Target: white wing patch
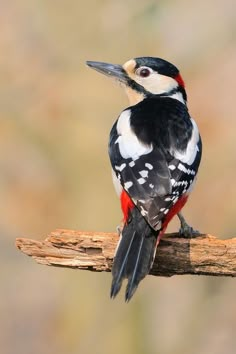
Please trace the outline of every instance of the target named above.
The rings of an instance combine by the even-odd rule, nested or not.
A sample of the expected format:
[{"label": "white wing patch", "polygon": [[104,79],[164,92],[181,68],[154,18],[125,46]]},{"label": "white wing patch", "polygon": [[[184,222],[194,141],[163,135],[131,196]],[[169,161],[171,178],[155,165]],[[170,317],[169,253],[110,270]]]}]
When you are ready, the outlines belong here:
[{"label": "white wing patch", "polygon": [[152,145],[147,145],[140,142],[135,134],[132,130],[130,126],[130,118],[131,112],[129,109],[122,112],[118,119],[117,126],[117,131],[119,135],[116,141],[119,145],[120,154],[124,159],[131,158],[136,161],[140,156],[145,155],[151,152],[153,149]]},{"label": "white wing patch", "polygon": [[171,152],[171,153],[175,158],[180,160],[180,161],[189,165],[192,165],[196,157],[197,153],[199,150],[198,146],[197,145],[200,139],[199,132],[196,122],[191,118],[191,121],[193,126],[192,135],[190,140],[185,151],[178,151],[173,149]]}]

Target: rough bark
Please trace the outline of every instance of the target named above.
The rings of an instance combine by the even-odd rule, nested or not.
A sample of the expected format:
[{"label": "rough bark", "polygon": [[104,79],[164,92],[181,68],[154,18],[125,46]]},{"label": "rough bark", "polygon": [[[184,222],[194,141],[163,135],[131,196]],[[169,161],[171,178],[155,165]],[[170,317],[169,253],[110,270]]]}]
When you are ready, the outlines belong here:
[{"label": "rough bark", "polygon": [[[202,235],[193,239],[180,238],[177,234],[166,234],[160,242],[152,270],[150,274],[158,276],[170,276],[178,274],[190,274],[220,276],[236,276],[236,238],[222,240],[210,235]],[[67,267],[95,271],[110,271],[111,269],[114,252],[118,241],[118,235],[114,233],[92,232],[86,232],[70,230],[56,230],[49,235],[44,241],[40,241],[23,238],[18,238],[15,245],[24,253],[35,259],[38,263],[46,265]]]}]

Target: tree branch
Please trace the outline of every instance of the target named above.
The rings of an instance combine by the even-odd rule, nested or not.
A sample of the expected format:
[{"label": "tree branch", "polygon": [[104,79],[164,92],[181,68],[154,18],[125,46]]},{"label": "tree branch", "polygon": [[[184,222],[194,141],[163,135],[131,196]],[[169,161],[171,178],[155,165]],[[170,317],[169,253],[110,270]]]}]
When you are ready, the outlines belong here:
[{"label": "tree branch", "polygon": [[[16,246],[24,253],[30,256],[40,264],[73,268],[95,271],[110,271],[111,269],[114,252],[118,241],[118,235],[114,233],[90,232],[85,232],[59,229],[53,232],[43,241],[39,241],[23,238],[16,239]],[[216,237],[209,235],[202,235],[193,239],[180,238],[177,234],[166,234],[161,241],[159,245],[153,267],[150,274],[161,276],[170,276],[178,274],[199,274],[218,276],[236,276],[236,238],[224,240],[217,239]]]}]

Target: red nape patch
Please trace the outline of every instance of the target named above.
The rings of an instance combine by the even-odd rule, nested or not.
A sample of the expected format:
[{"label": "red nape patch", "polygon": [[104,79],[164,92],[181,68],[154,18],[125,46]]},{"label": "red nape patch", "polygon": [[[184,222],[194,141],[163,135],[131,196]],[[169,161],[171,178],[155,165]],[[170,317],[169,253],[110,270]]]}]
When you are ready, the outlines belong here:
[{"label": "red nape patch", "polygon": [[180,198],[176,203],[170,210],[167,215],[164,221],[162,228],[163,229],[165,230],[167,227],[167,226],[171,220],[183,207],[186,203],[188,198],[188,196],[184,196]]},{"label": "red nape patch", "polygon": [[124,218],[123,219],[124,222],[128,222],[127,221],[129,217],[129,212],[134,208],[134,204],[133,202],[127,193],[123,190],[120,197],[121,205],[122,210]]},{"label": "red nape patch", "polygon": [[174,78],[183,89],[185,86],[184,80],[183,80],[181,75],[179,73],[178,75],[174,77]]}]

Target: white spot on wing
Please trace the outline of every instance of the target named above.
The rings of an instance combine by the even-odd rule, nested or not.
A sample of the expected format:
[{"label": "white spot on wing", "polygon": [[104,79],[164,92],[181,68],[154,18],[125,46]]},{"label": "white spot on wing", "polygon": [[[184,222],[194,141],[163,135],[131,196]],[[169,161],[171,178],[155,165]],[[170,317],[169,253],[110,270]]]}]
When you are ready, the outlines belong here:
[{"label": "white spot on wing", "polygon": [[133,182],[132,181],[128,181],[124,183],[124,188],[127,189],[128,189],[133,186]]},{"label": "white spot on wing", "polygon": [[165,201],[171,201],[173,199],[169,197],[167,197],[166,196]]},{"label": "white spot on wing", "polygon": [[153,165],[149,163],[145,163],[145,167],[146,167],[150,170],[152,170],[153,169]]},{"label": "white spot on wing", "polygon": [[181,163],[178,164],[178,169],[183,172],[189,175],[194,175],[196,174],[194,170],[187,168]]},{"label": "white spot on wing", "polygon": [[142,185],[142,184],[146,183],[146,180],[143,178],[139,178],[138,181],[138,183]]},{"label": "white spot on wing", "polygon": [[126,163],[123,163],[119,166],[115,166],[115,168],[116,170],[121,172],[126,166]]},{"label": "white spot on wing", "polygon": [[178,196],[174,198],[172,202],[174,203],[172,204],[175,204],[179,198]]},{"label": "white spot on wing", "polygon": [[171,185],[174,186],[176,182],[175,179],[171,179]]},{"label": "white spot on wing", "polygon": [[143,171],[139,171],[139,174],[144,178],[148,177],[148,171],[146,170],[141,170]]},{"label": "white spot on wing", "polygon": [[186,172],[187,170],[183,164],[181,163],[178,164],[178,169],[181,171]]},{"label": "white spot on wing", "polygon": [[134,167],[135,163],[134,161],[131,161],[129,164],[130,167]]},{"label": "white spot on wing", "polygon": [[176,168],[176,166],[174,165],[170,165],[168,166],[170,170],[175,170]]}]

